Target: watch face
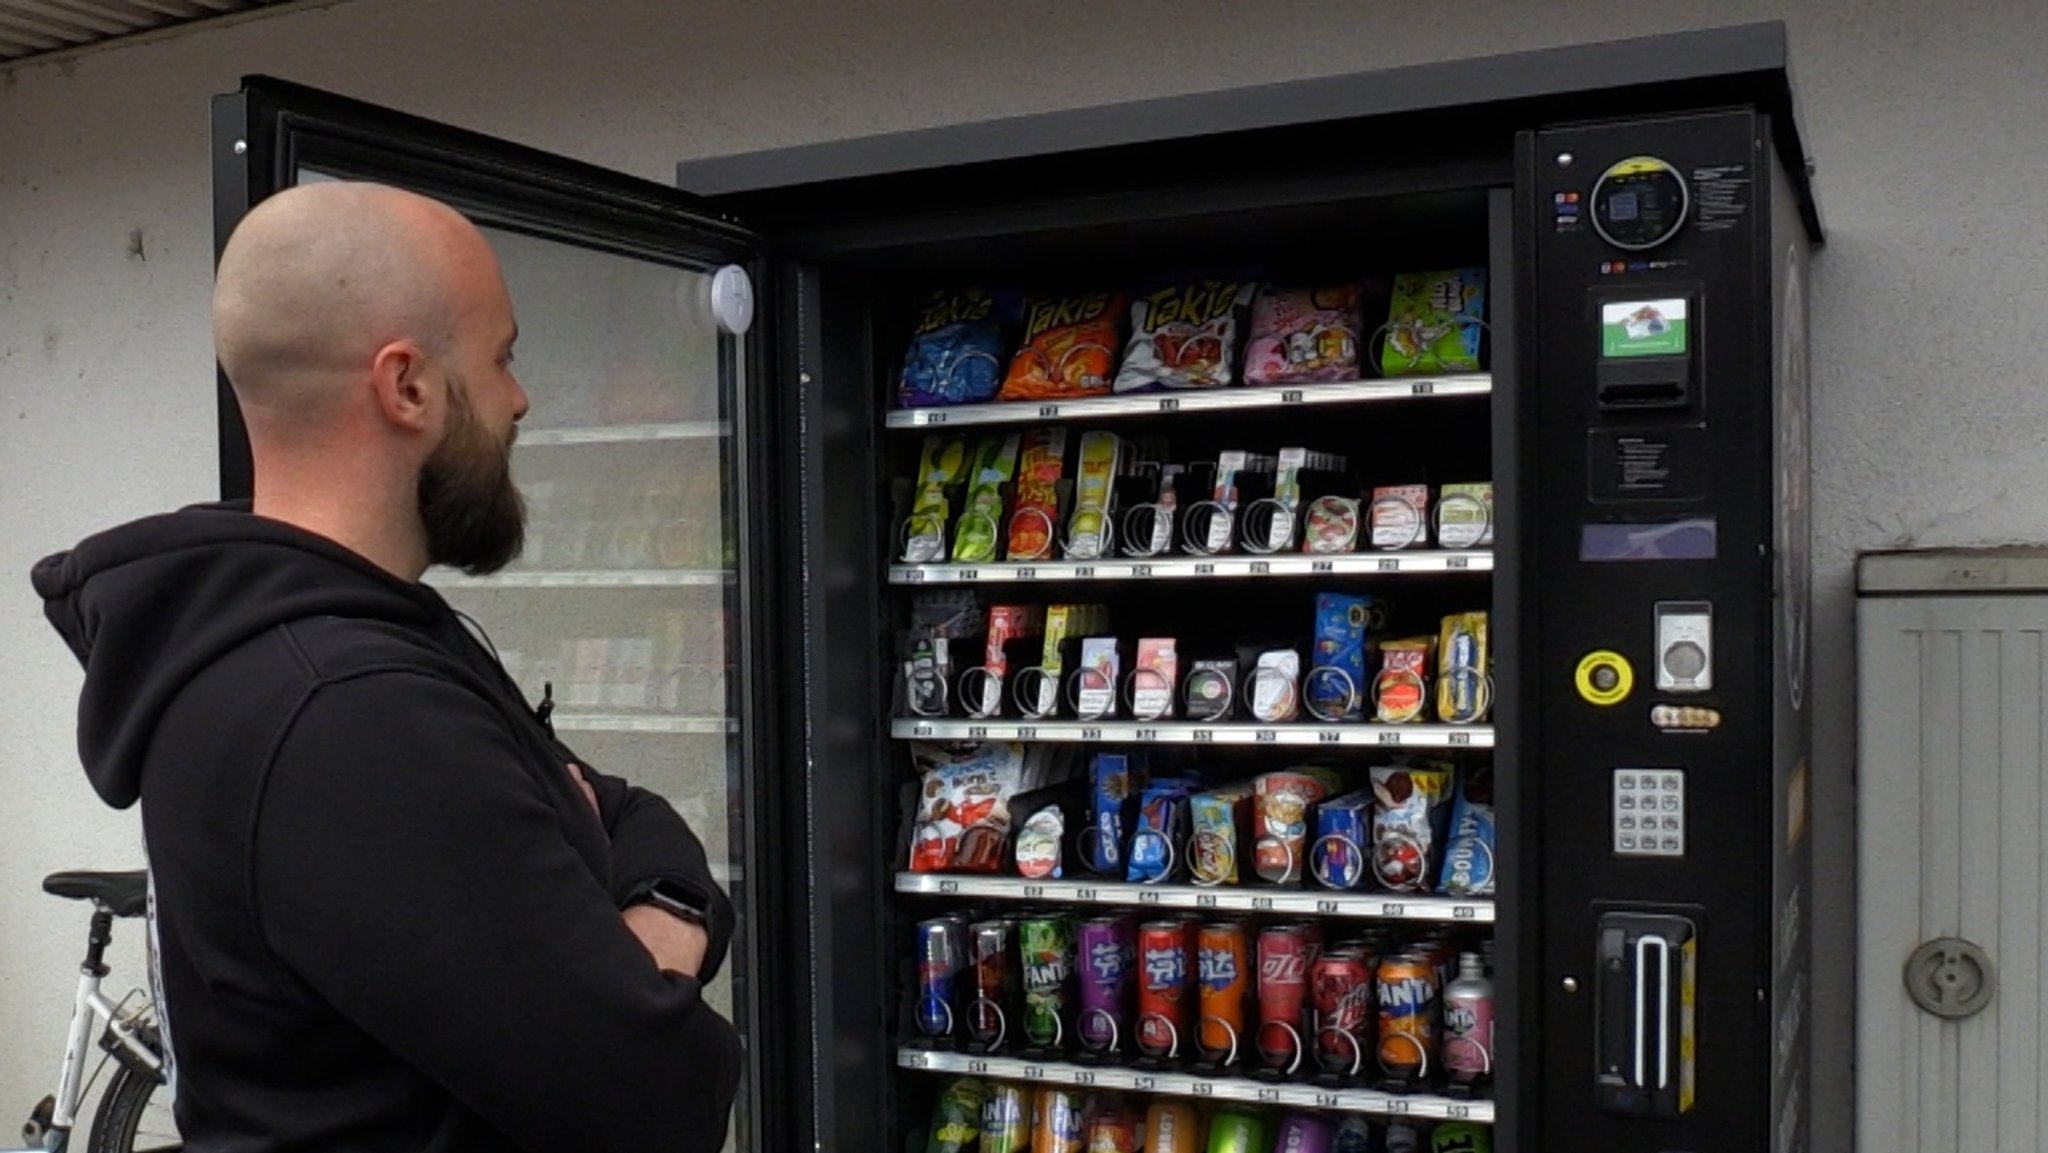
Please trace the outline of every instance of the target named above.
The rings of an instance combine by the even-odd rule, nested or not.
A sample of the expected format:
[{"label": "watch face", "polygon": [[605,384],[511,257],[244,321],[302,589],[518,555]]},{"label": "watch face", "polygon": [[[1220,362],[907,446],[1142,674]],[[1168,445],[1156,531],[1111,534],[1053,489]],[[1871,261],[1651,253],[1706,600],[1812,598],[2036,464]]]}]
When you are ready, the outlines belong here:
[{"label": "watch face", "polygon": [[1610,244],[1628,251],[1640,251],[1662,245],[1683,227],[1689,206],[1689,194],[1683,178],[1671,164],[1653,157],[1633,157],[1611,166],[1596,183],[1592,195],[1592,219],[1596,232]]}]

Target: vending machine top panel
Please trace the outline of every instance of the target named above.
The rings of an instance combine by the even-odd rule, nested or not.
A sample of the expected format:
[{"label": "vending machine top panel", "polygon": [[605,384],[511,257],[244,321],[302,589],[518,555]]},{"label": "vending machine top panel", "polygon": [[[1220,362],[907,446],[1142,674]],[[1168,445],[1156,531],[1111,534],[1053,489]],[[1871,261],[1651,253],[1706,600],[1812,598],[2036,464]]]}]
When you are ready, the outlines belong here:
[{"label": "vending machine top panel", "polygon": [[[1116,152],[1129,158],[1182,139],[1208,139],[1417,114],[1463,113],[1492,131],[1467,134],[1472,151],[1511,156],[1513,131],[1545,123],[1721,105],[1753,105],[1773,120],[1775,141],[1813,240],[1820,240],[1821,224],[1794,104],[1786,27],[1775,21],[1423,64],[877,135],[681,162],[676,170],[678,187],[720,199],[758,224],[807,225],[847,219],[886,202],[894,215],[920,207],[917,191],[957,203],[977,187],[1017,186],[1003,177],[1009,166],[1053,154]],[[942,168],[958,179],[933,183],[927,175]],[[960,181],[981,173],[989,183]]]}]

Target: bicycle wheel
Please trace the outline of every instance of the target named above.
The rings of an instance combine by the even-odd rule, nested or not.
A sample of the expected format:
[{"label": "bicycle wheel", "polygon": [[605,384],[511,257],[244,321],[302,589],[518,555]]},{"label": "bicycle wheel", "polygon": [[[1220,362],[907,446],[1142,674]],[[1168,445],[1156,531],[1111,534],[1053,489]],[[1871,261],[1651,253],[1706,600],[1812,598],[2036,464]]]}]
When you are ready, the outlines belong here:
[{"label": "bicycle wheel", "polygon": [[178,1153],[184,1147],[171,1112],[168,1093],[159,1080],[140,1070],[116,1063],[115,1071],[94,1116],[86,1153]]}]

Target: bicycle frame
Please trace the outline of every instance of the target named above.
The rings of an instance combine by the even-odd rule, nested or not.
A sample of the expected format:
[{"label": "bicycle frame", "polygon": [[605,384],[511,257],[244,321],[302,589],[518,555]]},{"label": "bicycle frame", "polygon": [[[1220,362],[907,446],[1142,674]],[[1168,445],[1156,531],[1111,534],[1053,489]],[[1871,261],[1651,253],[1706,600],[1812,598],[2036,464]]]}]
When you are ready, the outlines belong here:
[{"label": "bicycle frame", "polygon": [[102,959],[105,946],[110,942],[112,915],[103,908],[93,914],[87,957],[81,968],[71,1024],[52,1113],[43,1145],[22,1150],[0,1150],[0,1153],[64,1153],[82,1103],[84,1078],[90,1040],[97,1029],[106,1029],[100,1044],[109,1054],[131,1066],[145,1069],[154,1076],[162,1077],[162,1060],[134,1029],[135,1015],[123,1020],[117,1004],[109,1001],[101,991],[102,981],[109,971]]}]

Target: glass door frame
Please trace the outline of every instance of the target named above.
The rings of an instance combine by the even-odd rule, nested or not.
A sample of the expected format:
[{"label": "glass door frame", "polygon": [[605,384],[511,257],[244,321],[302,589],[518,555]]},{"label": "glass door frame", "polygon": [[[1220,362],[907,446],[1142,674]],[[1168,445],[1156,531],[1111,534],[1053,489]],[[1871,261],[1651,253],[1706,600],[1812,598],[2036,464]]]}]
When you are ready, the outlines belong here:
[{"label": "glass door frame", "polygon": [[[810,1100],[813,1041],[805,1002],[786,993],[805,986],[805,961],[790,944],[807,940],[805,870],[788,852],[802,827],[803,781],[770,770],[784,763],[783,750],[801,747],[802,710],[784,710],[783,657],[793,641],[778,627],[784,582],[783,529],[775,517],[788,466],[775,452],[781,420],[776,388],[770,255],[761,237],[688,193],[546,152],[272,78],[251,76],[238,91],[214,97],[212,113],[215,264],[235,226],[254,205],[297,182],[303,169],[400,186],[442,200],[488,225],[617,255],[706,271],[734,263],[749,271],[758,303],[755,324],[745,336],[720,336],[718,362],[732,427],[724,481],[737,534],[731,699],[739,722],[741,786],[748,810],[739,849],[745,885],[736,902],[747,930],[747,996],[739,1024],[747,1039],[747,1126],[758,1151],[809,1146]],[[252,495],[253,472],[242,414],[224,375],[216,371],[221,497],[235,501]]]}]

